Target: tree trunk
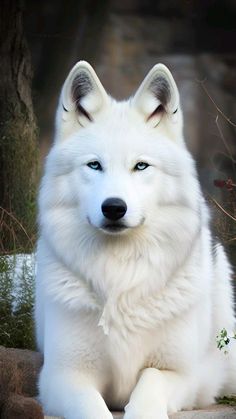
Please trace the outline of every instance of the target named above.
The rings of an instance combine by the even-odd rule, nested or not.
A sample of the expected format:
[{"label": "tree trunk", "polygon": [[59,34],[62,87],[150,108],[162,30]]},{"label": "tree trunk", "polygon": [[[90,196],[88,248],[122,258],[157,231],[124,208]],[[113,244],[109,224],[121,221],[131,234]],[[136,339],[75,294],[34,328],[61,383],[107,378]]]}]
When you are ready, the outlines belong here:
[{"label": "tree trunk", "polygon": [[37,138],[38,134],[32,105],[31,90],[32,71],[29,50],[24,36],[22,19],[23,9],[22,0],[2,0],[0,7],[0,54],[1,58],[0,73],[0,251],[18,250],[32,247],[33,237],[35,233],[35,194],[37,179],[37,169],[38,149]]}]

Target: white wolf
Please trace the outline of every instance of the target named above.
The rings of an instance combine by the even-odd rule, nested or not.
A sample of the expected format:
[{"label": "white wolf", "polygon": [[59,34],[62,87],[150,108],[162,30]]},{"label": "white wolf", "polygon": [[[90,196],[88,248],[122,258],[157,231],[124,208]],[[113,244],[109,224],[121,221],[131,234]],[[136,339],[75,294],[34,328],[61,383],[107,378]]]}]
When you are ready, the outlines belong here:
[{"label": "white wolf", "polygon": [[119,103],[108,96],[91,66],[82,60],[74,66],[64,84],[56,117],[56,138],[47,160],[39,198],[40,239],[38,245],[38,268],[36,290],[36,317],[38,346],[45,356],[39,382],[40,396],[45,412],[71,419],[112,419],[109,409],[125,409],[124,419],[167,419],[169,413],[182,409],[207,405],[214,401],[214,397],[225,392],[236,390],[236,350],[232,347],[227,356],[216,348],[216,335],[224,326],[230,333],[235,327],[232,290],[230,282],[231,269],[221,245],[214,245],[209,228],[209,214],[199,185],[194,162],[186,148],[182,132],[182,116],[176,84],[169,70],[162,64],[155,65],[132,98]]}]

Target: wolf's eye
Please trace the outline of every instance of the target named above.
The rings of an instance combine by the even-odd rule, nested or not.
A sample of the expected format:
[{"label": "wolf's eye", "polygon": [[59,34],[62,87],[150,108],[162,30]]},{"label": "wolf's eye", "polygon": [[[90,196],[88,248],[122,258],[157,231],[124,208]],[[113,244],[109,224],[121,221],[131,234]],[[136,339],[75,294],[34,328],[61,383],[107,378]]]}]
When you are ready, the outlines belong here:
[{"label": "wolf's eye", "polygon": [[94,170],[97,170],[102,171],[102,167],[100,163],[97,161],[94,161],[90,162],[86,165],[89,167]]},{"label": "wolf's eye", "polygon": [[134,166],[133,170],[135,171],[139,171],[144,170],[148,167],[151,166],[147,163],[143,162],[139,162]]}]

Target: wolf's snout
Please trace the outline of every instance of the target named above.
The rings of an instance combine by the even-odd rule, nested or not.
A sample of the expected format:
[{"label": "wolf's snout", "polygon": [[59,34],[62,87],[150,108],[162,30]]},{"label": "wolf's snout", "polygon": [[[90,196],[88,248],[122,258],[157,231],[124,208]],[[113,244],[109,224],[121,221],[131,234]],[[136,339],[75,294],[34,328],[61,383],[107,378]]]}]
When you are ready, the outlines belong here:
[{"label": "wolf's snout", "polygon": [[103,202],[102,207],[102,212],[105,217],[110,220],[114,221],[118,220],[124,216],[127,210],[127,206],[125,202],[122,199],[118,198],[108,198]]}]

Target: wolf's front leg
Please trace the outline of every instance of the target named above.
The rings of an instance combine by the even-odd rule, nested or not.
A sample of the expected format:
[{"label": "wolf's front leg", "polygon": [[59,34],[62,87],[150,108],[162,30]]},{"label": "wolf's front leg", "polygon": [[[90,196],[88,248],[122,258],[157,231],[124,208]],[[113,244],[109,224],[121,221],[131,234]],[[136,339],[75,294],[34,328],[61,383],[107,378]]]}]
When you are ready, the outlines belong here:
[{"label": "wolf's front leg", "polygon": [[112,415],[108,409],[100,393],[96,388],[93,382],[82,375],[75,374],[75,372],[68,370],[57,372],[43,369],[41,373],[39,385],[40,389],[40,400],[42,403],[46,414],[61,416],[65,419],[112,419]]},{"label": "wolf's front leg", "polygon": [[191,390],[191,380],[173,371],[161,371],[155,368],[148,368],[143,371],[137,384],[131,395],[129,403],[125,408],[125,414],[124,419],[168,419],[168,413],[180,410],[182,408],[187,404],[191,403],[191,393],[194,394]]}]

